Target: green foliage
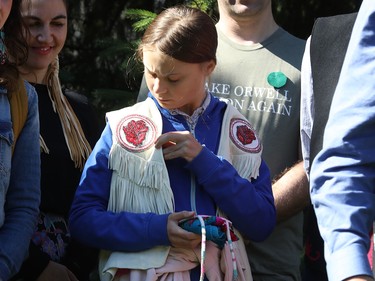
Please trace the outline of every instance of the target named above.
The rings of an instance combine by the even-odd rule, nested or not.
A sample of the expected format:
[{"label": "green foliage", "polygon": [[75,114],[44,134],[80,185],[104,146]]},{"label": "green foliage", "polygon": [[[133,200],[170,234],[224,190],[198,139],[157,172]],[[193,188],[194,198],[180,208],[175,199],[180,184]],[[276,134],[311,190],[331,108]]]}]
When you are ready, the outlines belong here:
[{"label": "green foliage", "polygon": [[156,16],[157,14],[153,12],[141,9],[130,9],[126,11],[123,13],[124,17],[132,20],[136,20],[136,22],[132,25],[135,31],[140,32],[142,32],[146,30],[149,25],[153,20]]},{"label": "green foliage", "polygon": [[207,13],[210,13],[211,10],[212,12],[215,8],[217,0],[191,0],[189,6],[197,8]]}]

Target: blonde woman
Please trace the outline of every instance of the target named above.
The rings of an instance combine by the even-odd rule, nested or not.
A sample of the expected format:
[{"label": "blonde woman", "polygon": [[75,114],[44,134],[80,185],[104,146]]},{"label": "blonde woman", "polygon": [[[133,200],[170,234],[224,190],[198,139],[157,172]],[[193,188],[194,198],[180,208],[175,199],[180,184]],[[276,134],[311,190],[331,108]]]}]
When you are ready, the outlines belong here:
[{"label": "blonde woman", "polygon": [[41,158],[41,199],[39,221],[30,245],[30,254],[23,266],[19,276],[28,280],[52,280],[56,281],[79,280],[87,280],[93,258],[91,251],[71,240],[69,230],[67,226],[67,217],[75,191],[79,181],[84,164],[99,134],[96,118],[88,104],[87,98],[75,92],[62,89],[59,80],[59,65],[58,56],[65,43],[68,25],[67,0],[23,0],[21,8],[23,18],[29,31],[27,39],[29,56],[27,62],[20,67],[21,75],[34,86],[37,92],[39,101]]}]

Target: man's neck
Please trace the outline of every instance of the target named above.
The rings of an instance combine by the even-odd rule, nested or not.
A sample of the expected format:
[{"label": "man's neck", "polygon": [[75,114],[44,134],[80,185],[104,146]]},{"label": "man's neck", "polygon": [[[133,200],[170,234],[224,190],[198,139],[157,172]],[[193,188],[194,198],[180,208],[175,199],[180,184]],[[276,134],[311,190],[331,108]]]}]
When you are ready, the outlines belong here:
[{"label": "man's neck", "polygon": [[256,44],[262,42],[271,36],[279,27],[275,21],[271,12],[270,14],[249,18],[238,20],[234,19],[228,15],[221,15],[219,20],[217,26],[224,34],[236,43],[245,45],[249,45]]}]

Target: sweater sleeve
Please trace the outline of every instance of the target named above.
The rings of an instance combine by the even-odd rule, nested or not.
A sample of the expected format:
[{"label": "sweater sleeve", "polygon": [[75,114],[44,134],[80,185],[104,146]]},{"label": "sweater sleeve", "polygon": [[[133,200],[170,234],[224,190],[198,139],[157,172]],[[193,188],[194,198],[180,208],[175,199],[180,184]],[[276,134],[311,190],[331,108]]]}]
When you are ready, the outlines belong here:
[{"label": "sweater sleeve", "polygon": [[84,244],[96,248],[114,251],[139,251],[148,249],[158,245],[169,245],[167,230],[167,220],[169,214],[159,215],[152,213],[143,213],[139,214],[127,212],[123,212],[115,213],[107,210],[110,191],[112,172],[108,167],[108,158],[110,149],[112,145],[112,133],[108,123],[95,147],[93,151],[86,163],[82,175],[71,209],[69,221],[71,233],[72,237]]},{"label": "sweater sleeve", "polygon": [[263,160],[260,168],[259,175],[256,180],[250,180],[240,177],[234,167],[227,161],[215,155],[205,146],[201,152],[188,166],[196,176],[199,182],[212,197],[218,206],[228,217],[239,231],[249,239],[256,241],[261,241],[267,238],[274,228],[276,221],[276,214],[273,197],[269,169]]}]

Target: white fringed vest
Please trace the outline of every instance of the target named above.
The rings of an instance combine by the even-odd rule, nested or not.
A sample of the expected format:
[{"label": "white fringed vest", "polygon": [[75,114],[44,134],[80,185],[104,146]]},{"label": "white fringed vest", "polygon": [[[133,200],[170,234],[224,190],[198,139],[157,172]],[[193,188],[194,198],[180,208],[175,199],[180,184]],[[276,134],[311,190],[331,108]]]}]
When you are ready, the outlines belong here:
[{"label": "white fringed vest", "polygon": [[[109,168],[113,171],[108,206],[108,210],[115,212],[127,211],[137,213],[152,212],[158,214],[174,212],[174,200],[167,170],[161,149],[155,149],[154,142],[162,134],[162,117],[152,98],[148,98],[144,101],[123,109],[107,113],[106,117],[113,133],[113,144],[109,156]],[[241,177],[249,179],[259,176],[259,169],[261,162],[262,147],[258,138],[247,120],[232,105],[228,104],[223,120],[218,154],[228,161],[234,166]],[[102,281],[112,280],[118,268],[143,269],[162,267],[167,257],[170,248],[166,246],[159,246],[149,250],[133,253],[100,251],[99,271]]]}]

